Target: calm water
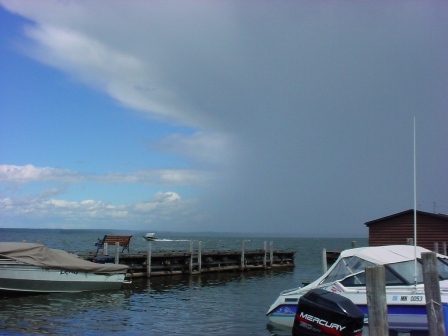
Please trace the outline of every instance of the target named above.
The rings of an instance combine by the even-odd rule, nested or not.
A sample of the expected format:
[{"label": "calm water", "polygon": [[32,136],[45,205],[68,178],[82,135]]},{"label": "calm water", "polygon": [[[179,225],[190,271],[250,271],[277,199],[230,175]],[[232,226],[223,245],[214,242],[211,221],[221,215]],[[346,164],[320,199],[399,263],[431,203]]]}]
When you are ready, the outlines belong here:
[{"label": "calm water", "polygon": [[[239,273],[229,272],[204,274],[195,276],[172,276],[134,279],[133,284],[124,286],[121,290],[63,294],[55,294],[18,297],[0,298],[0,335],[35,335],[39,334],[66,335],[107,335],[111,334],[150,335],[291,335],[291,330],[283,330],[269,323],[265,313],[281,291],[299,286],[304,281],[315,280],[322,272],[322,248],[333,249],[350,248],[351,241],[356,240],[359,246],[366,246],[367,239],[262,238],[210,237],[173,236],[162,242],[153,242],[153,250],[166,249],[189,249],[189,241],[169,241],[171,240],[202,240],[202,249],[239,249],[244,238],[246,249],[263,248],[263,241],[274,241],[274,249],[295,250],[295,268],[287,270],[274,270]],[[39,241],[49,247],[75,252],[93,250],[95,241],[106,233],[117,233],[92,230],[64,230],[0,229],[0,241]],[[142,232],[132,232],[131,250],[146,250],[146,244]]]}]

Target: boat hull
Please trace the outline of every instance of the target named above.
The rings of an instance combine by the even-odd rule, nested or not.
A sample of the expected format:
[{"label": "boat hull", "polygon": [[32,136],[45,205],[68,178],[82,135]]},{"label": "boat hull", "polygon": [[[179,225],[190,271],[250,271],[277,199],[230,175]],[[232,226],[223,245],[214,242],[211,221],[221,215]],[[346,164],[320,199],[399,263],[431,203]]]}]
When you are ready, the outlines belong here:
[{"label": "boat hull", "polygon": [[0,291],[7,292],[51,293],[56,292],[76,292],[98,290],[105,290],[120,289],[125,278],[125,274],[103,274],[75,271],[71,271],[60,269],[53,269],[21,264],[4,264],[0,265]]},{"label": "boat hull", "polygon": [[[426,309],[424,305],[397,305],[395,306],[388,306],[388,323],[389,329],[397,331],[422,330],[427,330],[428,328],[427,322]],[[293,327],[297,306],[292,304],[285,304],[279,306],[269,314],[269,318],[271,322],[289,327]],[[366,316],[366,322],[368,322],[367,317],[368,319],[367,305],[357,305]]]}]

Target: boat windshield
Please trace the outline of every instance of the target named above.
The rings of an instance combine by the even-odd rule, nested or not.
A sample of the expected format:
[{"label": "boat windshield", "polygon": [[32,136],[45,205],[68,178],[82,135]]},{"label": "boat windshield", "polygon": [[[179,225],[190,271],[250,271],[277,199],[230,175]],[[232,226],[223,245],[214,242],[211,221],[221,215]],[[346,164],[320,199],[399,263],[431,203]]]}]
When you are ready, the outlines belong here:
[{"label": "boat windshield", "polygon": [[438,267],[439,277],[443,280],[448,280],[448,259],[446,258],[440,258],[439,256],[438,261]]},{"label": "boat windshield", "polygon": [[[386,285],[409,285],[414,284],[415,280],[414,278],[415,268],[415,260],[408,261],[399,263],[385,265],[386,269]],[[417,268],[416,280],[418,284],[423,283],[422,265],[418,259]]]},{"label": "boat windshield", "polygon": [[[389,286],[410,285],[414,283],[414,278],[415,264],[413,260],[399,263],[385,265],[385,269],[386,285]],[[356,286],[365,286],[366,284],[365,272],[362,269],[361,272],[345,278],[341,283],[343,285],[347,287]],[[448,259],[444,258],[438,258],[438,266],[439,276],[441,280],[448,280]],[[423,283],[422,265],[420,259],[418,259],[417,268],[417,283],[419,284]]]},{"label": "boat windshield", "polygon": [[372,263],[355,256],[350,256],[352,257],[348,257],[340,259],[330,273],[320,282],[321,284],[326,283],[330,283],[344,278],[351,274],[357,273],[364,270],[366,266],[376,266]]}]

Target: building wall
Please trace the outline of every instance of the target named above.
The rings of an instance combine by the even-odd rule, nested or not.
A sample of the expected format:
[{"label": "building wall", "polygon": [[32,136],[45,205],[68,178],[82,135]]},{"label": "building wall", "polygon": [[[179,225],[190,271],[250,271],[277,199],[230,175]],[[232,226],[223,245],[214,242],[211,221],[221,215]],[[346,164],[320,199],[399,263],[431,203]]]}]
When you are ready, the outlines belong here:
[{"label": "building wall", "polygon": [[[373,223],[369,225],[369,246],[391,245],[398,244],[407,244],[407,239],[414,237],[414,215],[412,211],[401,215],[389,218]],[[442,253],[442,246],[443,242],[448,243],[448,221],[443,219],[419,213],[417,215],[417,245],[428,249],[433,250],[435,242],[439,243],[439,253]]]}]

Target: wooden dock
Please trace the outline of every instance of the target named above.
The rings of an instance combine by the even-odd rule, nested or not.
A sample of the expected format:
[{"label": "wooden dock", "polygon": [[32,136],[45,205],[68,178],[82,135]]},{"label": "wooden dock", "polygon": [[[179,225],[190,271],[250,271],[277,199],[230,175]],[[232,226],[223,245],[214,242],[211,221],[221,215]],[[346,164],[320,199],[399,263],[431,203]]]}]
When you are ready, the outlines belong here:
[{"label": "wooden dock", "polygon": [[[183,274],[199,274],[209,272],[238,271],[244,271],[294,267],[294,257],[295,251],[272,250],[272,242],[270,250],[266,248],[265,242],[265,249],[245,250],[243,245],[242,250],[202,250],[200,241],[198,248],[194,250],[190,244],[190,250],[170,250],[152,251],[151,243],[148,243],[148,249],[145,251],[140,251],[133,253],[120,252],[120,248],[118,244],[105,249],[105,255],[96,257],[98,261],[103,262],[124,264],[129,266],[128,277],[144,277]],[[88,252],[86,253],[78,253],[79,256],[87,260],[92,261],[95,259],[95,252]]]}]

